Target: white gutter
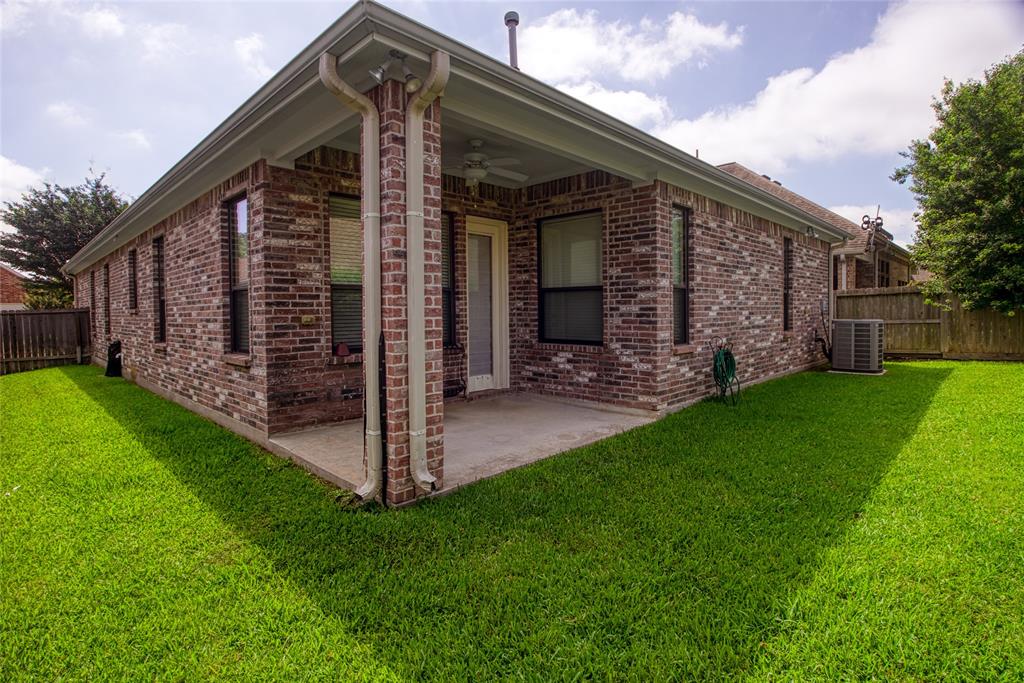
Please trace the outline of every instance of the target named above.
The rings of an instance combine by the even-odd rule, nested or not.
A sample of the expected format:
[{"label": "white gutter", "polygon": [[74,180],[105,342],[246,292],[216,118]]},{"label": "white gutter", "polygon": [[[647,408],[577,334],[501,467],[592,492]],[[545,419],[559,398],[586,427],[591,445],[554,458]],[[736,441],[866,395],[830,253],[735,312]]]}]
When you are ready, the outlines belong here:
[{"label": "white gutter", "polygon": [[362,116],[361,176],[363,220],[363,287],[364,295],[363,318],[363,359],[365,440],[367,451],[367,477],[365,483],[355,492],[362,500],[370,500],[382,494],[383,472],[383,458],[380,416],[379,339],[381,332],[381,279],[380,196],[380,115],[375,103],[340,78],[337,69],[337,56],[324,53],[319,60],[319,77],[326,88],[343,104],[354,110]]},{"label": "white gutter", "polygon": [[426,362],[425,305],[424,212],[424,152],[423,129],[425,111],[444,90],[450,74],[450,57],[446,52],[436,51],[431,56],[431,68],[421,87],[411,97],[407,105],[405,125],[406,155],[406,217],[407,239],[406,249],[408,271],[407,296],[409,416],[409,433],[412,476],[417,487],[428,492],[436,489],[436,478],[428,471],[426,449]]}]

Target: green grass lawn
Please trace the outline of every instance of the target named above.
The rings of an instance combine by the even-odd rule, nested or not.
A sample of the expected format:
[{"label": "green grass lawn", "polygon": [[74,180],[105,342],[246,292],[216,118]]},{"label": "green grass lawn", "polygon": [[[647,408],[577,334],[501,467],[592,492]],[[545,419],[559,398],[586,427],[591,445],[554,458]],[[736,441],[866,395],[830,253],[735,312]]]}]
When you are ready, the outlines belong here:
[{"label": "green grass lawn", "polygon": [[851,679],[1023,679],[1024,675],[1024,364],[930,362],[891,364],[882,378],[806,373],[751,388],[737,409],[705,402],[650,425],[401,511],[351,511],[336,501],[338,491],[205,420],[91,366],[53,369],[0,377],[0,679],[409,679]]}]

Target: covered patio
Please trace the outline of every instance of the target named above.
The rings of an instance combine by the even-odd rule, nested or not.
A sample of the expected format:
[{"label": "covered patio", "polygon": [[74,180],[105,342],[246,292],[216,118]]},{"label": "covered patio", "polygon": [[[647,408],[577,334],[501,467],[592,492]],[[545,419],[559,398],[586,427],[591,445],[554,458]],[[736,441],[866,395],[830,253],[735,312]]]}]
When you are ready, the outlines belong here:
[{"label": "covered patio", "polygon": [[[449,492],[468,484],[608,437],[651,422],[654,415],[600,409],[550,397],[520,393],[509,393],[446,404],[444,413],[445,451],[443,492]],[[356,489],[364,480],[362,420],[354,420],[272,437],[269,444],[278,455],[289,458],[314,474],[343,488]]]}]

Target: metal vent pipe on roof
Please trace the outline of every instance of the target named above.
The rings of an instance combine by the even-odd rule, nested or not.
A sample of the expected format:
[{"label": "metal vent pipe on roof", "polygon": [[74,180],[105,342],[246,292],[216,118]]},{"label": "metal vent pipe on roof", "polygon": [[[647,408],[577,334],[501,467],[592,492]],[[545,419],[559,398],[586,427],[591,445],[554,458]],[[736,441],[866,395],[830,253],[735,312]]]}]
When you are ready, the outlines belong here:
[{"label": "metal vent pipe on roof", "polygon": [[505,24],[508,28],[509,54],[509,62],[511,67],[518,70],[517,43],[516,28],[519,23],[519,14],[514,11],[510,11],[505,14],[504,19]]}]

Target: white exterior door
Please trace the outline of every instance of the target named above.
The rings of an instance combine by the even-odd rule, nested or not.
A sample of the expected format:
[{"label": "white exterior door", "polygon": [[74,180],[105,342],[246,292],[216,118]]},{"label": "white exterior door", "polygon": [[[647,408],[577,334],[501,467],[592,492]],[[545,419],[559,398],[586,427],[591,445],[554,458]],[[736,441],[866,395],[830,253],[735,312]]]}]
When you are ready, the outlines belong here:
[{"label": "white exterior door", "polygon": [[467,222],[468,376],[468,392],[508,388],[507,243],[507,226],[504,222],[469,216]]}]

